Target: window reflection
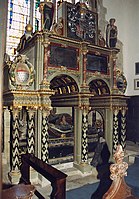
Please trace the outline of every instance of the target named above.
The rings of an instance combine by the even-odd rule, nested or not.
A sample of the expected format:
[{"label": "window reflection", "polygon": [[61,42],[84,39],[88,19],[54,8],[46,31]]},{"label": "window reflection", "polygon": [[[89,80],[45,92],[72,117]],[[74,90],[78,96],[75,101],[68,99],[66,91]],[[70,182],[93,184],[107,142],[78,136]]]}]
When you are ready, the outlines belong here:
[{"label": "window reflection", "polygon": [[34,32],[38,27],[38,26],[40,18],[38,7],[39,7],[40,0],[34,0],[34,2],[30,0],[8,0],[8,12],[7,31],[7,41],[6,52],[11,56],[13,56],[15,52],[15,48],[16,49],[22,35],[24,34],[25,28],[27,24],[30,20],[31,12],[33,12],[32,17],[33,15],[33,22]]}]

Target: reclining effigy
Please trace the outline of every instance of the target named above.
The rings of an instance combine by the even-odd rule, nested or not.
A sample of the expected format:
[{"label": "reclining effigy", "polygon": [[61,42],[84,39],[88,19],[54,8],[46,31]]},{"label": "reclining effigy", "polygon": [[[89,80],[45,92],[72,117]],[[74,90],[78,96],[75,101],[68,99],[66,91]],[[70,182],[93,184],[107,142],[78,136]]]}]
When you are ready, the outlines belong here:
[{"label": "reclining effigy", "polygon": [[110,170],[111,174],[110,177],[113,181],[108,191],[104,194],[103,199],[137,199],[132,193],[132,189],[127,185],[123,177],[127,175],[127,171],[128,165],[126,162],[123,162],[124,156],[124,152],[121,145],[119,145],[118,144],[117,149],[114,155],[115,163],[110,165]]}]

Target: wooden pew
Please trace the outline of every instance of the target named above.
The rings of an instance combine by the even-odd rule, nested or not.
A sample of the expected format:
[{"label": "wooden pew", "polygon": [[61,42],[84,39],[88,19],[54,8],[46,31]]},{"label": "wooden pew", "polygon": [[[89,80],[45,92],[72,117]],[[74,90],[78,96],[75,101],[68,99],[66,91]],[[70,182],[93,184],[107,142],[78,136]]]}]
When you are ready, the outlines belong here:
[{"label": "wooden pew", "polygon": [[[51,182],[52,190],[50,198],[53,199],[66,199],[66,179],[67,175],[60,171],[48,164],[39,159],[33,155],[29,154],[23,154],[21,158],[22,162],[21,169],[21,174],[20,183],[30,184],[30,167],[32,167],[34,169],[48,180]],[[45,197],[43,197],[36,189],[35,194],[36,196],[41,199],[45,199]],[[46,192],[47,194],[47,189]]]}]

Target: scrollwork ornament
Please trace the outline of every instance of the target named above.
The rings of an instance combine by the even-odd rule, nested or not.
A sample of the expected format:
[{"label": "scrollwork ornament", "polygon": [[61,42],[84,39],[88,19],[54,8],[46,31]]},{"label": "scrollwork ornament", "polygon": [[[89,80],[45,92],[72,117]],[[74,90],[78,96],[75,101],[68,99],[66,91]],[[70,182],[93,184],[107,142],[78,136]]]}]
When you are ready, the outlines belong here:
[{"label": "scrollwork ornament", "polygon": [[63,19],[61,16],[58,20],[58,22],[53,25],[52,30],[54,33],[54,34],[61,35],[63,34]]}]

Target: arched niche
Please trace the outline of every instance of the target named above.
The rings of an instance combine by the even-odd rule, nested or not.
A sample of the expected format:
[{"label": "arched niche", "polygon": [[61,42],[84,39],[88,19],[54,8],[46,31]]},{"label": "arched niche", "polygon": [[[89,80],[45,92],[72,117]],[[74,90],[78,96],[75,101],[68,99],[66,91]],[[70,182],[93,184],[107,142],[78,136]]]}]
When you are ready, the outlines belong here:
[{"label": "arched niche", "polygon": [[93,133],[99,133],[100,131],[104,132],[104,118],[101,112],[100,112],[96,110],[91,110],[88,115],[88,134],[93,134],[91,133],[95,134]]},{"label": "arched niche", "polygon": [[49,161],[52,163],[63,162],[67,162],[73,160],[73,156],[74,150],[73,151],[74,141],[74,127],[73,129],[74,121],[74,112],[73,103],[74,101],[72,96],[78,94],[79,92],[79,88],[74,78],[66,74],[58,74],[50,80],[50,89],[54,90],[55,94],[51,97],[52,105],[52,109],[50,112],[50,116],[49,114],[48,119],[49,125],[48,123],[49,141]]},{"label": "arched niche", "polygon": [[67,94],[78,93],[79,91],[79,90],[78,86],[76,82],[72,77],[65,74],[61,74],[53,78],[50,82],[50,88],[54,90],[55,91],[55,95]]},{"label": "arched niche", "polygon": [[91,93],[95,96],[106,95],[110,95],[110,90],[107,84],[104,80],[100,79],[96,79],[92,80],[89,84],[89,89]]}]

